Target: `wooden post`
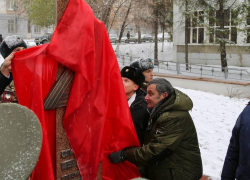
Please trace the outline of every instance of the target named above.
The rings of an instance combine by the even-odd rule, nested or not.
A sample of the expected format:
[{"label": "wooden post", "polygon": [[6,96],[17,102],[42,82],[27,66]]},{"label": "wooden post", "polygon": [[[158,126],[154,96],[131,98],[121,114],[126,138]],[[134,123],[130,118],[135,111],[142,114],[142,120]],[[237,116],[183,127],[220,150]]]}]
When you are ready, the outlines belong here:
[{"label": "wooden post", "polygon": [[[74,75],[73,71],[68,69],[59,63],[57,73],[57,80],[53,87],[55,89],[61,86],[59,79],[64,79],[61,81],[67,81],[69,82],[62,96],[58,96],[58,94],[49,93],[49,94],[45,101],[45,109],[52,109],[56,107],[56,162],[57,166],[56,173],[57,171],[56,178],[58,180],[82,180],[77,163],[74,154],[69,142],[65,131],[63,125],[63,121],[65,113],[67,101],[69,96],[72,85]],[[65,10],[69,0],[57,0],[57,23],[59,22]],[[100,163],[98,169],[98,175],[97,180],[102,180],[102,163]],[[52,99],[57,99],[56,104],[50,103]],[[51,92],[57,92],[56,90]]]},{"label": "wooden post", "polygon": [[[80,175],[79,169],[77,165],[76,161],[65,131],[63,125],[63,121],[65,113],[66,108],[65,106],[63,107],[57,107],[56,112],[56,156],[57,172],[56,179],[58,180],[75,179],[79,180],[82,179]],[[57,0],[57,23],[59,22],[64,12],[69,1],[70,0]],[[57,79],[61,76],[65,68],[63,65],[59,64],[57,74]],[[69,94],[72,86],[72,81],[65,90],[67,94]]]}]

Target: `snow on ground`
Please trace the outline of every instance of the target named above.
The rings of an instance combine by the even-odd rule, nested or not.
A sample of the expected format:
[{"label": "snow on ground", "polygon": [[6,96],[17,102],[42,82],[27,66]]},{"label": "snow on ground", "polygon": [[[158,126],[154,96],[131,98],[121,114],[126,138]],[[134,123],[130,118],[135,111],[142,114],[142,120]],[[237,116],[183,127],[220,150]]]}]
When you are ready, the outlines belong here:
[{"label": "snow on ground", "polygon": [[221,174],[222,169],[229,142],[231,135],[232,129],[239,115],[249,100],[245,99],[239,99],[235,98],[231,99],[225,96],[194,90],[180,88],[176,88],[189,95],[192,100],[194,105],[192,110],[190,113],[192,117],[197,130],[202,159],[203,167],[203,172],[204,174],[219,178]]},{"label": "snow on ground", "polygon": [[[124,44],[120,44],[119,53],[122,55],[128,55],[134,57],[141,57],[146,58],[151,57],[149,58],[154,58],[154,43],[147,43],[137,44],[131,43],[127,44],[123,43]],[[173,55],[173,43],[171,42],[164,42],[164,47],[163,52],[161,52],[162,48],[162,43],[158,43],[158,59],[161,60],[168,61],[172,61]],[[116,44],[112,44],[114,50],[116,50]],[[116,53],[118,53],[117,51]]]},{"label": "snow on ground", "polygon": [[[117,48],[117,44],[112,44],[113,48],[116,53],[117,54],[131,56],[136,58],[136,57],[140,58],[139,57],[147,58],[149,57],[153,59],[154,57],[154,43],[150,43],[146,42],[148,43],[137,44],[133,43],[121,43],[119,47],[119,50],[115,49]],[[160,41],[158,44],[158,60],[163,61],[173,61],[173,44],[174,43],[165,41],[164,44],[162,44]],[[228,68],[235,68],[239,69],[248,70],[250,71],[250,67],[244,67],[232,66],[228,66]],[[219,67],[221,66],[217,65],[207,65],[208,67],[211,66],[220,68]],[[161,45],[164,45],[163,50]]]}]

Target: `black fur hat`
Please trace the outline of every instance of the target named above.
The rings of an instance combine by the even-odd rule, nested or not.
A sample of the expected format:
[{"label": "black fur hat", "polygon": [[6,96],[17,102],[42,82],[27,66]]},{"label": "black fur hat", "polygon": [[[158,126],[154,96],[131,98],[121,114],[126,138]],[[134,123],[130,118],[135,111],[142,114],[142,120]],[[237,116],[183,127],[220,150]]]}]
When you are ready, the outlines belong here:
[{"label": "black fur hat", "polygon": [[7,36],[3,41],[0,46],[0,52],[4,59],[16,48],[18,47],[22,47],[27,48],[27,46],[23,39],[17,35],[13,35],[11,36]]},{"label": "black fur hat", "polygon": [[125,77],[133,81],[138,85],[139,85],[140,88],[145,80],[145,77],[142,72],[138,69],[131,66],[125,66],[121,71],[121,76],[124,77]]}]

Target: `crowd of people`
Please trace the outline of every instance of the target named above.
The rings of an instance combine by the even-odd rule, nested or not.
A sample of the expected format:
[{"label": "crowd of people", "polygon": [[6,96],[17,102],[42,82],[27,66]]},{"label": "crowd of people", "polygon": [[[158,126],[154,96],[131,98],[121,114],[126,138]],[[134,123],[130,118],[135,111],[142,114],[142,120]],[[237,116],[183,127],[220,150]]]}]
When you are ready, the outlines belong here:
[{"label": "crowd of people", "polygon": [[[193,106],[192,100],[184,93],[174,88],[170,82],[164,78],[153,78],[153,74],[154,64],[152,59],[148,59],[140,58],[121,70],[121,79],[123,83],[134,126],[141,146],[139,147],[127,147],[117,152],[113,152],[109,156],[110,161],[114,163],[120,163],[124,161],[128,161],[136,165],[140,171],[143,178],[154,180],[197,180],[201,178],[203,173],[202,162],[196,129],[192,119],[189,113]],[[244,179],[245,180],[250,179],[250,155],[248,137],[250,137],[250,107],[248,104],[237,120],[233,130],[221,177],[222,180]],[[0,88],[1,102],[11,102],[7,99],[11,96],[3,96],[7,86],[9,86],[13,80],[11,70],[11,62],[16,52],[27,48],[25,42],[18,36],[7,36],[1,43],[0,48],[0,52],[4,59],[0,73]],[[15,98],[11,98],[15,102]]]}]

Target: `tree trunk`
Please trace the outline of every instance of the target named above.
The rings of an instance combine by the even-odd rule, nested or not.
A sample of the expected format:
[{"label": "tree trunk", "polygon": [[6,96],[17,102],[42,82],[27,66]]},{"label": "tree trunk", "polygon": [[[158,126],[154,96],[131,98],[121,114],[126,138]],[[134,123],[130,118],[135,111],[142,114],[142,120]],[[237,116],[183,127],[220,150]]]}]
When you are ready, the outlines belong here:
[{"label": "tree trunk", "polygon": [[221,0],[219,1],[220,5],[220,19],[219,17],[220,21],[220,39],[221,37],[220,43],[221,59],[222,72],[223,70],[224,72],[224,68],[227,67],[226,51],[225,42],[225,36],[224,21],[224,0]]},{"label": "tree trunk", "polygon": [[[189,69],[188,64],[188,30],[189,32],[188,26],[189,22],[188,24],[188,16],[186,13],[185,18],[185,58],[186,70],[187,70]],[[185,10],[187,11],[188,5],[188,1],[186,0],[185,6]]]},{"label": "tree trunk", "polygon": [[31,33],[31,24],[29,19],[28,22],[28,33]]},{"label": "tree trunk", "polygon": [[[165,33],[164,28],[165,28],[163,23],[162,28],[163,28],[162,31],[162,39],[163,37],[162,44],[162,48],[161,52],[163,52],[164,48],[164,37],[165,39],[164,35],[164,31]],[[158,39],[157,38],[157,40],[158,40]]]},{"label": "tree trunk", "polygon": [[126,25],[125,25],[128,18],[128,16],[130,12],[132,4],[132,0],[131,0],[128,8],[124,19],[123,22],[119,36],[118,42],[115,50],[116,54],[119,54],[120,51],[119,50],[120,45],[121,41],[121,39],[123,35]]},{"label": "tree trunk", "polygon": [[159,63],[158,60],[158,41],[157,43],[158,39],[157,36],[159,23],[158,22],[158,8],[157,4],[155,4],[153,13],[154,15],[155,20],[154,20],[153,24],[154,22],[153,26],[155,38],[153,39],[155,40],[154,43],[154,63],[157,67]]},{"label": "tree trunk", "polygon": [[138,43],[141,44],[141,30],[140,25],[136,25],[137,30],[138,34]]},{"label": "tree trunk", "polygon": [[128,16],[130,12],[132,4],[132,0],[131,0],[128,8],[124,19],[122,25],[121,30],[119,35],[119,39],[118,42],[120,43],[122,36],[124,32],[126,26],[126,22],[128,18]]},{"label": "tree trunk", "polygon": [[117,14],[121,8],[122,6],[122,4],[118,5],[120,6],[115,10],[115,12],[114,16],[109,27],[108,33],[109,33],[111,29],[116,18]]},{"label": "tree trunk", "polygon": [[104,23],[105,24],[107,29],[108,29],[108,25],[111,11],[113,6],[116,1],[117,0],[110,0],[106,6],[106,7],[103,12],[102,15],[101,19]]}]

